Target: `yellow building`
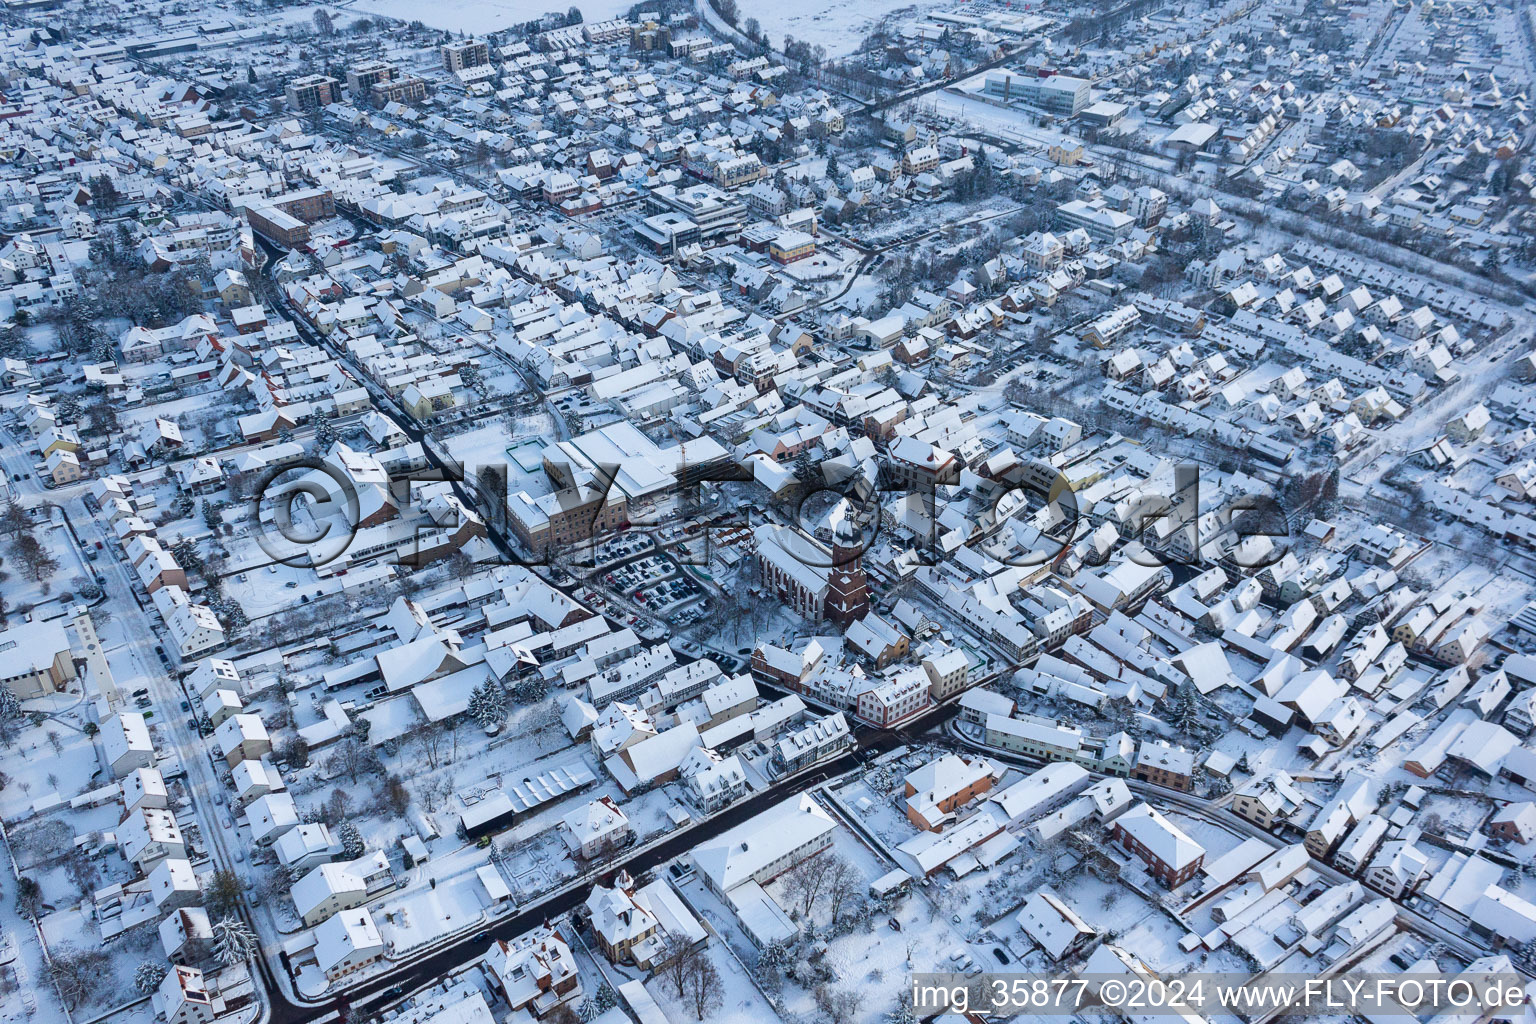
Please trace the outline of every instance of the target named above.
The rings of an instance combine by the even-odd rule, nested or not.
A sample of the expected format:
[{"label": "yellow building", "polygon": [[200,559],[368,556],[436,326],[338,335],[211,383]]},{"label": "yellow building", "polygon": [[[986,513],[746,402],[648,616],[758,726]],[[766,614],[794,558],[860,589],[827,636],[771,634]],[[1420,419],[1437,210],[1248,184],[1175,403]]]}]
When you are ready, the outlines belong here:
[{"label": "yellow building", "polygon": [[19,616],[13,616],[12,625],[0,633],[0,685],[10,690],[18,699],[25,700],[64,690],[69,682],[77,678],[67,633],[58,620],[27,622],[19,621]]},{"label": "yellow building", "polygon": [[769,243],[769,254],[771,259],[780,264],[787,264],[813,255],[816,251],[816,241],[814,237],[802,231],[790,230],[782,233]]},{"label": "yellow building", "polygon": [[1060,166],[1077,166],[1085,160],[1085,150],[1082,144],[1073,140],[1066,140],[1060,143],[1053,144],[1048,150],[1048,158],[1054,163]]}]

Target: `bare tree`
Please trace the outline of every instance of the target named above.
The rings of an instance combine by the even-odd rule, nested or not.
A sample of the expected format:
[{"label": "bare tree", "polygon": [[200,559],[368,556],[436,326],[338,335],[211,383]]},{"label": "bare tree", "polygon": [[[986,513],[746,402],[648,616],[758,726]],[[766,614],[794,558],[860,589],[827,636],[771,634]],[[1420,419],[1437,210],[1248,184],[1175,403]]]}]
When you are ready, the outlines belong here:
[{"label": "bare tree", "polygon": [[411,738],[429,769],[436,770],[443,762],[443,744],[446,737],[442,728],[438,723],[426,721],[413,730]]},{"label": "bare tree", "polygon": [[662,964],[666,976],[672,981],[679,999],[684,998],[686,986],[696,964],[702,957],[701,951],[685,936],[679,933],[667,932],[662,936],[662,951],[659,960]]},{"label": "bare tree", "polygon": [[265,899],[275,899],[291,891],[293,883],[293,879],[287,869],[279,865],[273,865],[265,871],[255,888],[257,892]]},{"label": "bare tree", "polygon": [[83,897],[87,896],[95,890],[100,879],[98,868],[93,858],[82,849],[75,846],[66,857],[65,868]]},{"label": "bare tree", "polygon": [[699,1021],[703,1020],[707,1014],[720,1005],[723,1000],[724,990],[722,980],[712,961],[703,956],[699,956],[692,965],[687,978],[687,998]]},{"label": "bare tree", "polygon": [[784,874],[786,895],[798,904],[802,916],[809,916],[815,904],[825,890],[829,877],[828,872],[832,859],[832,855],[817,855],[800,862]]},{"label": "bare tree", "polygon": [[833,989],[827,985],[823,984],[818,986],[813,994],[818,1008],[829,1018],[836,1021],[854,1020],[863,1004],[863,996],[856,991],[847,989]]},{"label": "bare tree", "polygon": [[11,549],[21,565],[24,574],[31,582],[43,582],[47,580],[59,570],[59,561],[30,534],[24,533],[17,538]]},{"label": "bare tree", "polygon": [[14,539],[24,533],[30,534],[35,524],[27,513],[25,508],[13,498],[6,496],[0,506],[0,532]]},{"label": "bare tree", "polygon": [[51,950],[46,971],[50,981],[55,985],[62,999],[72,1009],[91,998],[111,975],[111,959],[105,951],[98,949],[84,949],[68,943],[61,943]]},{"label": "bare tree", "polygon": [[831,928],[836,929],[841,922],[844,913],[856,905],[862,898],[866,888],[862,875],[855,866],[842,857],[835,854],[827,854],[831,861],[827,868],[826,894],[828,898]]},{"label": "bare tree", "polygon": [[391,774],[387,778],[385,787],[378,800],[378,804],[397,817],[405,814],[410,801],[410,794],[399,775]]},{"label": "bare tree", "polygon": [[357,783],[364,774],[370,774],[380,767],[377,755],[357,738],[350,735],[339,742],[335,750],[325,761],[326,770],[334,775],[346,775],[350,782]]},{"label": "bare tree", "polygon": [[431,777],[422,781],[417,787],[417,794],[425,811],[429,813],[434,813],[452,792],[452,784],[449,779],[438,777]]}]

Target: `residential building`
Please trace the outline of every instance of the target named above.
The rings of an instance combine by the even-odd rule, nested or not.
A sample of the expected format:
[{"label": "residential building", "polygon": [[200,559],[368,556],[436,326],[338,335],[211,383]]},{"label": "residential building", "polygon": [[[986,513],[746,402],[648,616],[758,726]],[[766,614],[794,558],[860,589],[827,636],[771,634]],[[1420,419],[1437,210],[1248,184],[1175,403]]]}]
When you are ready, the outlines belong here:
[{"label": "residential building", "polygon": [[1234,793],[1231,807],[1235,813],[1261,827],[1272,830],[1289,821],[1294,814],[1304,806],[1305,800],[1288,773],[1277,770],[1253,777],[1241,785]]},{"label": "residential building", "polygon": [[487,42],[475,39],[464,39],[443,44],[440,48],[440,53],[444,70],[451,74],[455,74],[466,69],[478,67],[490,63],[490,52]]},{"label": "residential building", "polygon": [[216,1005],[201,971],[196,968],[177,964],[173,966],[162,980],[154,996],[155,1011],[169,1024],[208,1024],[223,1012],[222,1000]]},{"label": "residential building", "polygon": [[322,74],[314,74],[291,80],[285,87],[285,96],[289,107],[297,111],[303,112],[330,105],[339,98],[338,88],[340,83],[335,79]]},{"label": "residential building", "polygon": [[576,962],[569,946],[559,929],[546,924],[511,940],[496,940],[484,956],[485,963],[494,981],[513,1011],[527,1010],[538,1016],[543,1016],[562,1004],[573,1001],[581,995],[581,984]]},{"label": "residential building", "polygon": [[1192,788],[1194,771],[1194,752],[1156,740],[1144,739],[1140,744],[1131,774],[1131,778],[1187,793]]},{"label": "residential building", "polygon": [[1142,860],[1149,874],[1171,889],[1176,889],[1192,878],[1204,863],[1205,849],[1146,803],[1138,803],[1114,820],[1110,833],[1128,852]]},{"label": "residential building", "polygon": [[955,754],[946,754],[908,774],[904,782],[905,812],[908,819],[917,828],[927,831],[942,831],[945,826],[956,820],[956,812],[989,792],[1004,773],[1001,768],[982,757],[967,759]]},{"label": "residential building", "polygon": [[7,627],[0,631],[0,658],[4,659],[0,672],[0,685],[8,689],[21,701],[64,690],[77,676],[68,636],[61,620],[38,617],[28,623],[18,614],[13,614]]},{"label": "residential building", "polygon": [[333,983],[365,969],[384,958],[385,946],[370,913],[364,908],[342,910],[322,922],[314,931],[314,953],[318,966],[327,979]]}]

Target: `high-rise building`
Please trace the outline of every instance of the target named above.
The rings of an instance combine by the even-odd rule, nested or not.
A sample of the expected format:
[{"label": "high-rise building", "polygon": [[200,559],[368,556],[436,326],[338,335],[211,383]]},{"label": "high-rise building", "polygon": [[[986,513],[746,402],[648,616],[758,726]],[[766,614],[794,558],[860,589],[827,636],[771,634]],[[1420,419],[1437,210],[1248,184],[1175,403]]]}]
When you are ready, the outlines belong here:
[{"label": "high-rise building", "polygon": [[338,97],[337,91],[339,83],[336,79],[320,74],[314,74],[296,79],[288,83],[285,90],[288,105],[295,110],[304,111],[312,110],[335,102]]},{"label": "high-rise building", "polygon": [[483,41],[468,39],[445,44],[440,48],[444,69],[450,73],[456,73],[464,69],[489,64],[491,60],[488,45]]},{"label": "high-rise building", "polygon": [[346,80],[348,90],[354,102],[370,91],[377,83],[393,81],[398,75],[398,69],[391,63],[379,60],[370,60],[357,65],[348,71]]},{"label": "high-rise building", "polygon": [[415,76],[404,76],[377,83],[373,85],[369,92],[370,99],[378,107],[390,102],[418,103],[426,99],[427,87],[425,80]]}]

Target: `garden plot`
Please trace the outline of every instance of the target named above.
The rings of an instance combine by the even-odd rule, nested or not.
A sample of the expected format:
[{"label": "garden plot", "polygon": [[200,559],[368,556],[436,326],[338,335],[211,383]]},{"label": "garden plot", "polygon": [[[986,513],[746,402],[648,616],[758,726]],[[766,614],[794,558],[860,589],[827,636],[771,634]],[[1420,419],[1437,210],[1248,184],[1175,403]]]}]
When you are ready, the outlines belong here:
[{"label": "garden plot", "polygon": [[915,830],[902,811],[896,808],[896,794],[901,791],[899,785],[891,790],[876,790],[867,779],[847,784],[837,791],[837,796],[847,810],[875,835],[888,844],[894,846],[914,836]]},{"label": "garden plot", "polygon": [[[719,942],[713,941],[703,951],[720,978],[721,986],[712,1013],[707,1008],[704,1017],[711,1024],[765,1024],[779,1017],[753,982],[745,967]],[[679,997],[675,986],[664,971],[654,974],[644,987],[662,1008],[671,1024],[695,1024],[699,1019],[689,991],[685,984],[684,996]]]},{"label": "garden plot", "polygon": [[110,782],[99,767],[95,745],[83,730],[85,708],[76,683],[74,690],[23,702],[24,718],[18,719],[14,739],[0,758],[0,770],[12,780],[0,790],[0,813],[14,830],[16,821],[31,816],[35,809],[50,808]]},{"label": "garden plot", "polygon": [[[895,908],[872,917],[866,925],[829,941],[819,968],[804,976],[810,987],[797,980],[785,979],[783,993],[786,1009],[812,1017],[816,1011],[815,986],[826,983],[832,990],[859,998],[856,1006],[849,998],[850,1020],[866,1024],[883,1021],[896,1004],[895,993],[904,988],[902,981],[913,970],[931,970],[958,962],[951,958],[958,952],[982,963],[988,946],[975,942],[963,916],[960,925],[923,891],[908,897]],[[901,929],[890,926],[893,919]]]},{"label": "garden plot", "polygon": [[528,902],[540,894],[549,892],[576,875],[576,870],[562,838],[557,830],[551,829],[519,845],[512,854],[503,861],[502,872],[518,903]]},{"label": "garden plot", "polygon": [[[62,978],[66,999],[70,1000],[74,1019],[83,1020],[138,999],[133,983],[134,971],[146,960],[162,961],[163,957],[155,923],[148,923],[125,933],[103,948],[97,925],[84,908],[72,908],[47,915],[40,922],[44,940],[55,963],[54,976]],[[45,998],[40,991],[36,998]]]},{"label": "garden plot", "polygon": [[[82,578],[81,558],[63,521],[39,519],[31,531],[40,548],[37,557],[37,573],[43,578],[35,579],[13,544],[6,544],[5,557],[8,576],[5,582],[5,599],[8,613],[16,615],[32,614],[49,618],[61,615],[68,611],[55,603],[61,592],[68,592],[71,579]],[[50,573],[45,562],[50,558],[56,567]]]}]

